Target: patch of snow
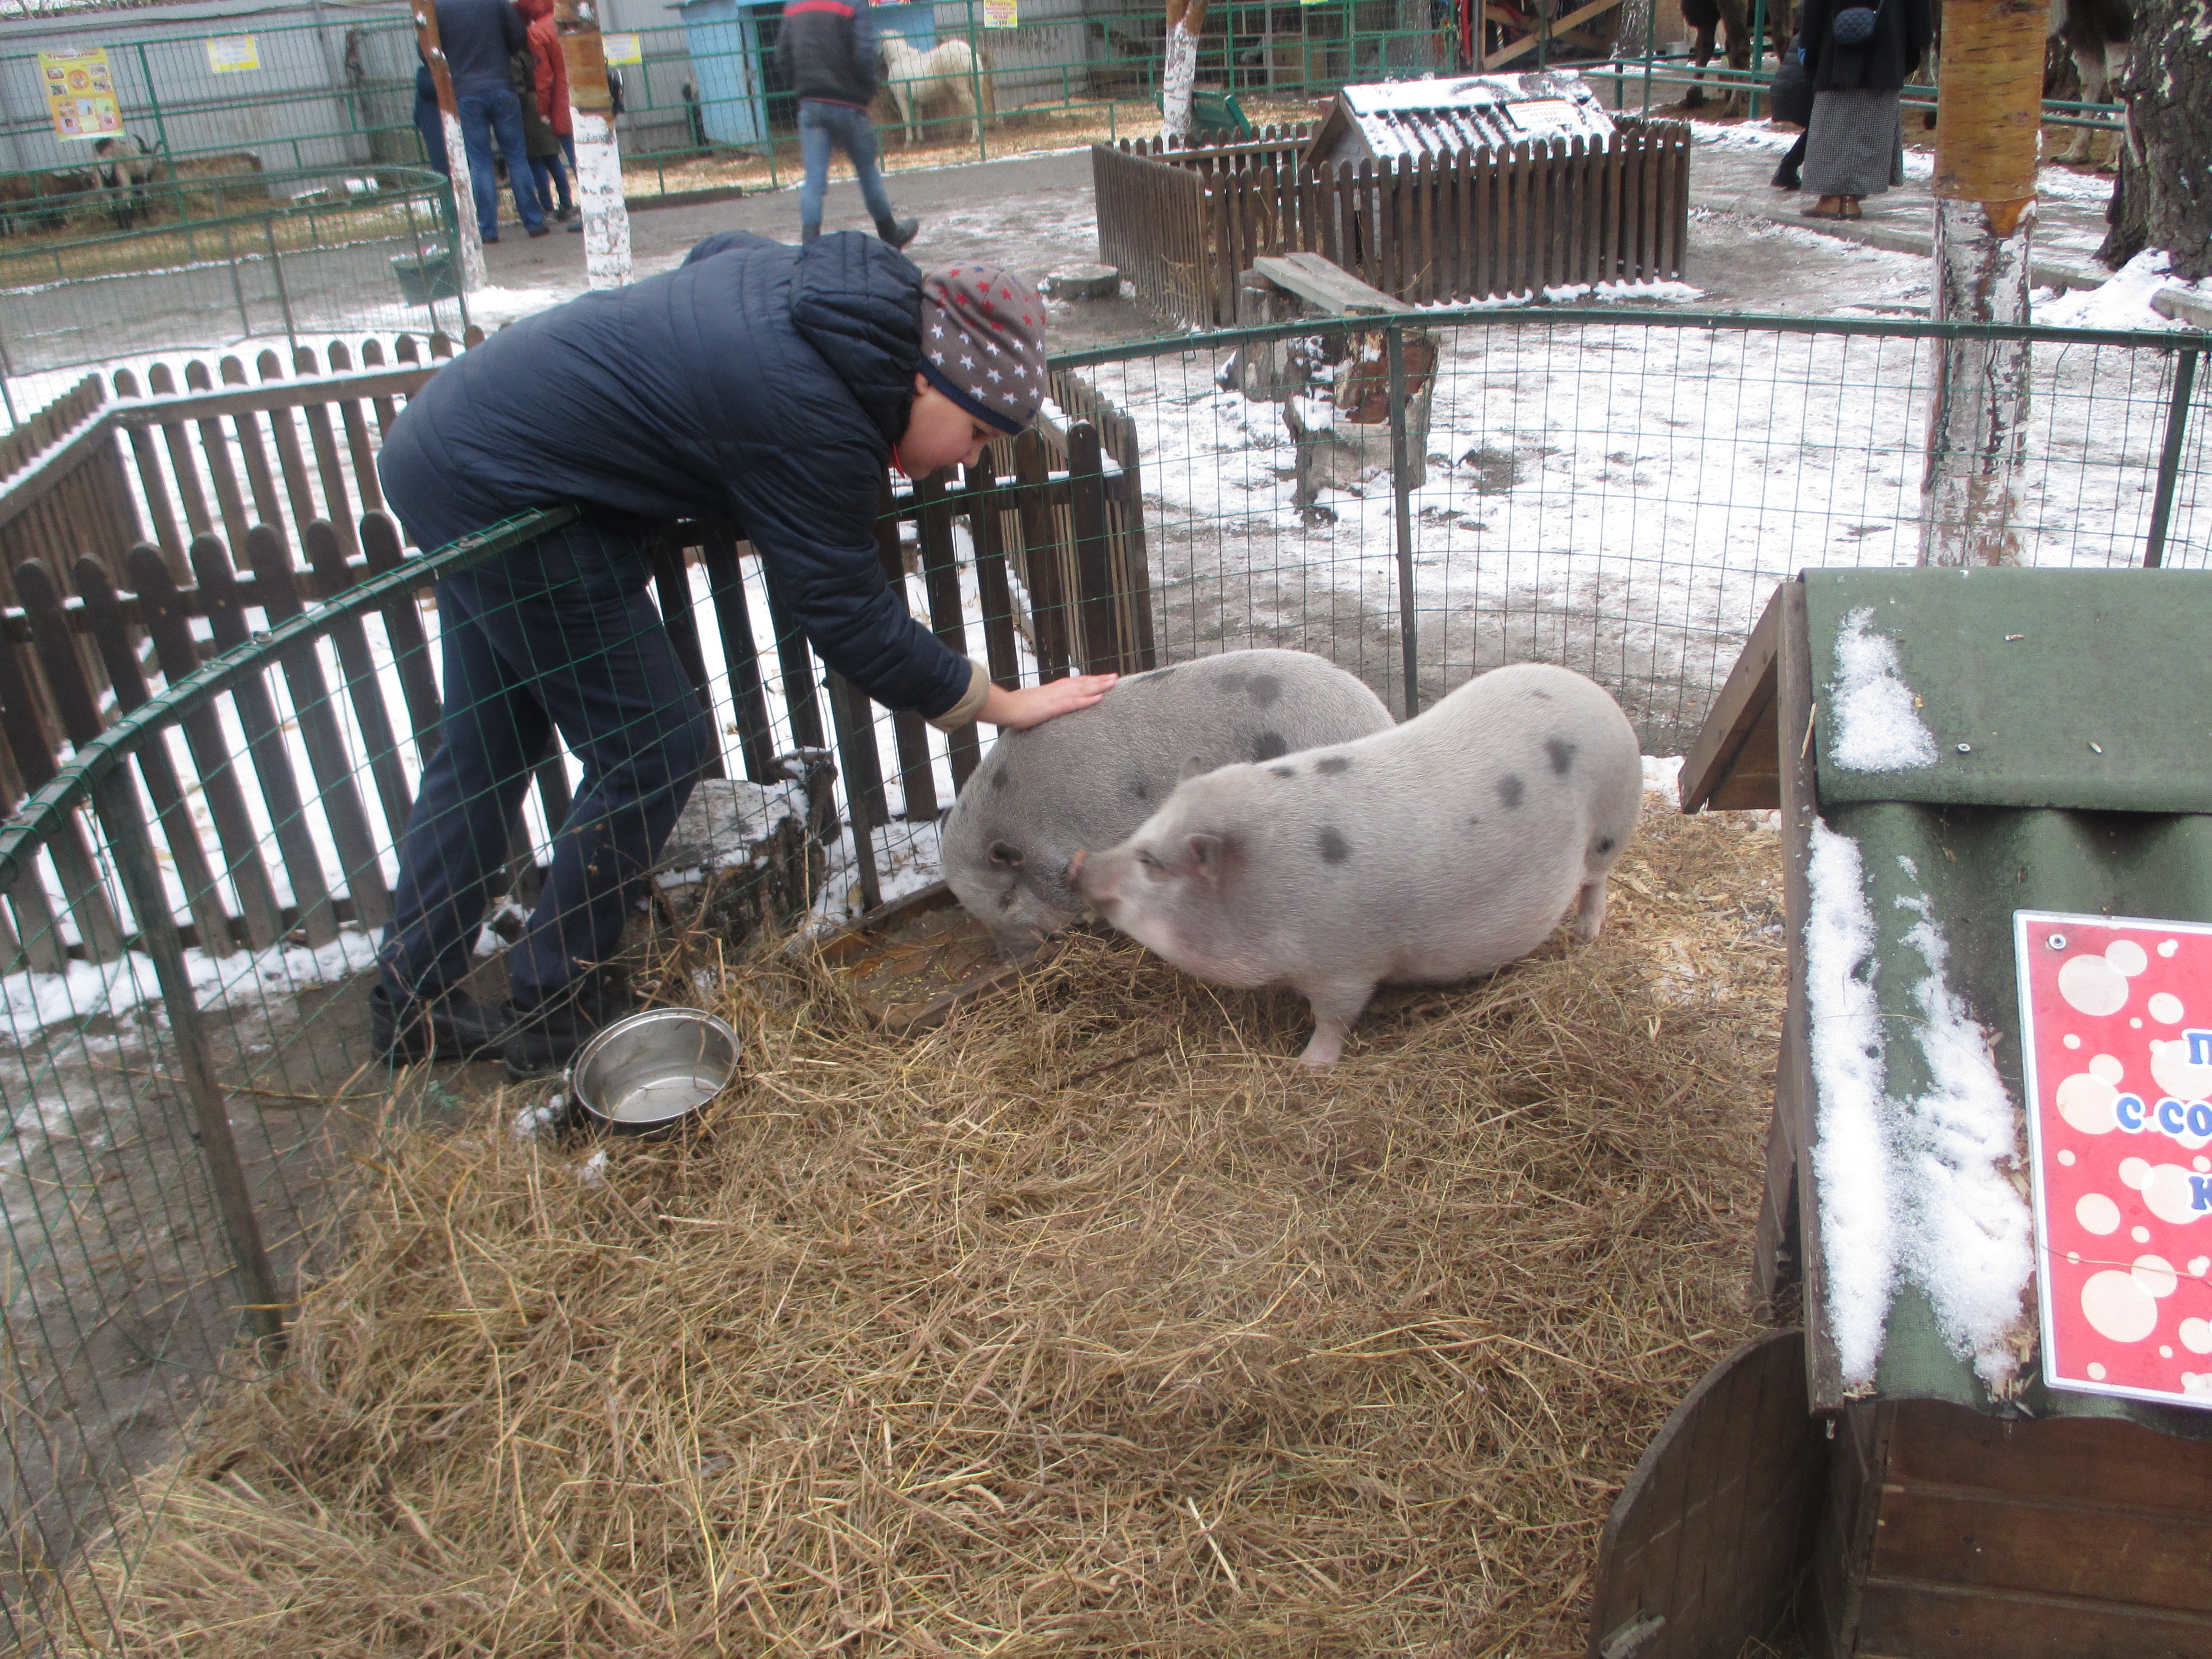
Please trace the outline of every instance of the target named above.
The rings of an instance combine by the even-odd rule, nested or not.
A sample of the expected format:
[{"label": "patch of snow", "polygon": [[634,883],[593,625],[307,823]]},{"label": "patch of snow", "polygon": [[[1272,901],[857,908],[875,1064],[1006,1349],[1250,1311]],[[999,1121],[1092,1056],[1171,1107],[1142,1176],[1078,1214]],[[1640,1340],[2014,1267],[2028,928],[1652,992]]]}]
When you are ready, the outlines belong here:
[{"label": "patch of snow", "polygon": [[1902,1266],[1927,1292],[1948,1343],[2000,1397],[2014,1388],[2033,1327],[2026,1324],[2025,1302],[2035,1262],[2020,1139],[2024,1118],[1994,1066],[1988,1033],[1947,984],[1947,945],[1924,894],[1897,902],[1921,917],[1905,941],[1921,955],[1928,970],[1912,992],[1924,1018],[1909,1030],[1925,1058],[1929,1089],[1916,1098],[1898,1103],[1894,1128],[1910,1225]]},{"label": "patch of snow", "polygon": [[559,1130],[568,1119],[566,1094],[556,1093],[539,1105],[522,1108],[517,1114],[513,1128],[514,1136],[520,1140],[531,1141],[548,1137]]},{"label": "patch of snow", "polygon": [[1882,1021],[1873,985],[1875,929],[1864,895],[1863,861],[1856,842],[1814,821],[1808,871],[1810,905],[1804,933],[1811,1067],[1817,1103],[1814,1166],[1818,1182],[1826,1316],[1846,1389],[1870,1388],[1881,1353],[1899,1255],[1897,1204],[1899,1182],[1886,1105]]},{"label": "patch of snow", "polygon": [[603,1148],[595,1152],[586,1159],[574,1167],[578,1181],[586,1187],[597,1188],[605,1185],[608,1152]]},{"label": "patch of snow", "polygon": [[2151,299],[2168,284],[2169,254],[2161,249],[2146,249],[2098,288],[2066,293],[2045,300],[2039,292],[2032,311],[2034,323],[2051,326],[2165,331],[2176,326],[2172,320],[2151,307]]},{"label": "patch of snow", "polygon": [[1889,638],[1868,631],[1874,615],[1870,607],[1862,607],[1845,615],[1837,639],[1838,679],[1829,691],[1828,708],[1835,734],[1831,754],[1835,764],[1852,772],[1885,772],[1931,767],[1938,758],[1935,741],[1917,715],[1914,695],[1899,677],[1896,649]]},{"label": "patch of snow", "polygon": [[1680,773],[1684,763],[1684,757],[1677,755],[1662,757],[1648,756],[1642,757],[1643,786],[1645,793],[1662,793],[1672,798],[1677,791]]}]

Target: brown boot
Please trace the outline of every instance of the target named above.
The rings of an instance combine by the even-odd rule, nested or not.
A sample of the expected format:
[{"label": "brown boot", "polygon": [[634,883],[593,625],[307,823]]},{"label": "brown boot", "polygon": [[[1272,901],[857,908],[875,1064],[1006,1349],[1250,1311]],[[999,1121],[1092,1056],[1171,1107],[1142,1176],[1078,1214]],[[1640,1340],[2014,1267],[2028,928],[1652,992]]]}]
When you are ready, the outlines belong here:
[{"label": "brown boot", "polygon": [[1813,205],[1801,209],[1801,216],[1809,218],[1840,221],[1846,216],[1844,203],[1846,199],[1839,196],[1823,196]]}]

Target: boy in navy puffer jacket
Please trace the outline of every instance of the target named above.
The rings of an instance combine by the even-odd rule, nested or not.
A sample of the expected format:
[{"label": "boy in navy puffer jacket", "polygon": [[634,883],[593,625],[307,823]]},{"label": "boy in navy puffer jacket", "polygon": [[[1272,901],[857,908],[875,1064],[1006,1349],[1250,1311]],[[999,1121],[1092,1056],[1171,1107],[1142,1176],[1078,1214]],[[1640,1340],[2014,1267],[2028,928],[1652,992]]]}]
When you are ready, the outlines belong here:
[{"label": "boy in navy puffer jacket", "polygon": [[800,196],[802,244],[811,241],[820,231],[829,161],[833,144],[843,149],[854,167],[862,197],[882,239],[896,249],[904,249],[919,230],[919,220],[896,221],[878,168],[878,149],[867,111],[878,91],[877,37],[866,0],[790,0],[783,10],[776,51],[785,76],[798,98],[804,177]]},{"label": "boy in navy puffer jacket", "polygon": [[[714,725],[646,592],[661,526],[682,519],[730,521],[758,556],[770,586],[823,660],[872,699],[950,729],[972,720],[1018,728],[1097,702],[1114,677],[1077,677],[1009,691],[908,615],[884,580],[874,542],[879,487],[889,464],[917,478],[954,462],[974,465],[987,441],[1025,429],[1044,398],[1044,309],[1027,283],[994,267],[969,264],[926,276],[883,243],[848,232],[799,249],[731,231],[702,241],[678,270],[570,301],[500,331],[441,369],[404,407],[378,458],[384,495],[418,545],[431,550],[537,507],[573,505],[579,521],[447,576],[437,588],[443,673],[441,746],[425,766],[407,830],[370,1013],[374,1046],[392,1062],[501,1054],[516,1078],[560,1068],[609,1012],[594,977],[702,767],[719,749]],[[510,1009],[484,1011],[459,990],[527,784],[557,731],[585,772],[538,902],[507,958]]]}]

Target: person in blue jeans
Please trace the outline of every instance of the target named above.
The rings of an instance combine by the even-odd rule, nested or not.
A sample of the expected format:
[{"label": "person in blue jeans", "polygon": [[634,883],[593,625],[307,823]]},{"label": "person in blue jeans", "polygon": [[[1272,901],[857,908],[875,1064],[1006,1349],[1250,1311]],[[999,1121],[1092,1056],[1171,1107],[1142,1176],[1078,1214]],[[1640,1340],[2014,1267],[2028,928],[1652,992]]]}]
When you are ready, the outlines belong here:
[{"label": "person in blue jeans", "polygon": [[878,165],[878,148],[867,110],[878,92],[877,36],[864,0],[791,0],[782,13],[777,50],[782,69],[798,98],[804,177],[800,195],[802,246],[820,234],[829,162],[833,146],[842,149],[854,167],[863,199],[882,239],[895,248],[904,248],[919,231],[919,220],[897,221],[884,190]]},{"label": "person in blue jeans", "polygon": [[439,37],[453,85],[480,231],[485,243],[498,242],[497,191],[493,164],[493,135],[506,161],[519,217],[532,238],[548,234],[528,160],[520,103],[512,82],[511,60],[527,43],[526,21],[507,0],[435,0]]},{"label": "person in blue jeans", "polygon": [[[868,697],[952,731],[971,720],[1019,728],[1097,702],[1113,676],[1078,676],[1017,690],[993,684],[986,665],[956,655],[905,609],[884,579],[876,541],[878,492],[889,465],[919,478],[1027,428],[1045,398],[1044,307],[1027,283],[999,267],[971,262],[926,275],[883,242],[848,232],[797,249],[735,230],[702,241],[678,270],[550,308],[498,331],[439,370],[395,420],[378,461],[385,496],[418,546],[435,549],[538,507],[574,507],[576,520],[452,574],[438,585],[443,702],[440,746],[426,763],[408,825],[369,1012],[373,1046],[390,1063],[497,1055],[517,1079],[559,1069],[623,1003],[602,976],[661,847],[720,737],[648,594],[651,549],[665,524],[698,519],[732,523],[820,658]],[[485,1009],[462,988],[531,775],[556,729],[584,772],[535,908],[507,957],[508,1005]]]}]

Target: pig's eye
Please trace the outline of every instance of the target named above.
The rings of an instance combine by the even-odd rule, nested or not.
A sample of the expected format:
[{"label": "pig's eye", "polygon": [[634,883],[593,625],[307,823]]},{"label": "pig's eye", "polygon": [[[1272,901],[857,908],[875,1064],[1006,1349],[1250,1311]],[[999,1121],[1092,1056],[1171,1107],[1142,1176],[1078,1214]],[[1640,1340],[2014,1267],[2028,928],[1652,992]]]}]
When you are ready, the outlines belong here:
[{"label": "pig's eye", "polygon": [[1135,854],[1138,864],[1150,874],[1156,875],[1160,873],[1163,867],[1156,858],[1147,851],[1140,849]]}]

